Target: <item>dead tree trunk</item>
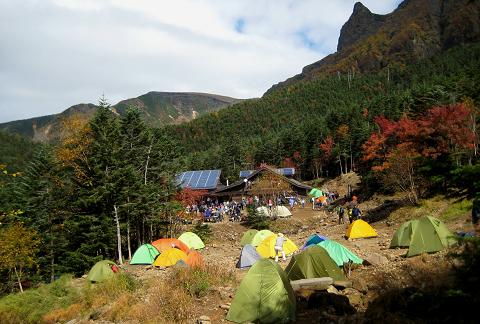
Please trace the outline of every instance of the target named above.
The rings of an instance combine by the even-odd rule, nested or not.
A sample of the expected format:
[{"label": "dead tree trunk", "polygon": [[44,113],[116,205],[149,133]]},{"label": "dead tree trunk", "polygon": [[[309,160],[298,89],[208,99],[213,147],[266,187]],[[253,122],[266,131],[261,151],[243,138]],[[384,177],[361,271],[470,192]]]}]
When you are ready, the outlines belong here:
[{"label": "dead tree trunk", "polygon": [[120,265],[123,265],[122,249],[121,242],[121,238],[120,225],[118,215],[118,209],[116,205],[114,205],[114,216],[116,225],[117,239],[118,256]]},{"label": "dead tree trunk", "polygon": [[128,220],[127,222],[127,241],[128,255],[128,259],[131,260],[132,256],[131,247],[130,230],[130,224]]},{"label": "dead tree trunk", "polygon": [[[21,281],[20,276],[17,270],[17,268],[18,267],[14,266],[15,275],[16,275],[19,286],[21,292],[23,293],[23,287]],[[20,272],[21,274],[21,269]]]},{"label": "dead tree trunk", "polygon": [[152,149],[152,145],[150,145],[148,149],[147,155],[147,159],[145,164],[144,179],[144,185],[148,184],[147,183],[147,175],[149,162],[151,150]]}]

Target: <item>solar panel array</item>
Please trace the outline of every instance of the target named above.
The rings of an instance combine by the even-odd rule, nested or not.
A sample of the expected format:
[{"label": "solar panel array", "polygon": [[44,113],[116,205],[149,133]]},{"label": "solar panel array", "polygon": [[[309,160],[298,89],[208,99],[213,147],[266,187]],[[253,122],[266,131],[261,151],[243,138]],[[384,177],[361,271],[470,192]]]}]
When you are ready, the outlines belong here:
[{"label": "solar panel array", "polygon": [[[275,169],[276,172],[281,175],[287,176],[291,176],[295,175],[295,168],[278,168],[280,169]],[[240,171],[240,178],[245,178],[247,177],[255,171],[251,170],[242,170],[244,171]]]},{"label": "solar panel array", "polygon": [[189,171],[178,174],[176,178],[176,183],[183,188],[188,187],[192,189],[215,189],[219,181],[221,170],[201,170],[199,171]]},{"label": "solar panel array", "polygon": [[240,178],[245,178],[249,176],[249,175],[253,173],[253,171],[251,170],[242,170],[244,171],[240,171]]}]

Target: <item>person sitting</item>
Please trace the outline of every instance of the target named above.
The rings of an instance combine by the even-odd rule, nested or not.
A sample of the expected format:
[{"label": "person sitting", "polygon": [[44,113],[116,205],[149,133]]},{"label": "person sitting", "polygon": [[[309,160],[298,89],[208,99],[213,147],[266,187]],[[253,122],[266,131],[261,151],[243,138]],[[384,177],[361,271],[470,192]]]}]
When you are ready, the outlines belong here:
[{"label": "person sitting", "polygon": [[278,233],[274,248],[275,252],[275,262],[278,262],[278,254],[281,253],[283,262],[284,261],[286,261],[286,258],[285,253],[283,249],[283,245],[286,240],[283,234],[282,233]]},{"label": "person sitting", "polygon": [[206,208],[204,215],[206,221],[210,221],[211,219],[211,215],[212,213],[211,208]]}]

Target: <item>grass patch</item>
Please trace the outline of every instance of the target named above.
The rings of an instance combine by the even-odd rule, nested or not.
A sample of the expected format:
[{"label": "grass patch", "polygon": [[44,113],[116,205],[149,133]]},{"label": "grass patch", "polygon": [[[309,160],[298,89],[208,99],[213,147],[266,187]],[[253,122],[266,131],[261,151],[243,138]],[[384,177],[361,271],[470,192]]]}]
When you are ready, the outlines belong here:
[{"label": "grass patch", "polygon": [[463,200],[450,204],[440,215],[441,219],[446,220],[450,220],[460,218],[466,216],[472,209],[472,200],[463,199]]},{"label": "grass patch", "polygon": [[226,269],[222,267],[208,265],[204,267],[184,268],[175,268],[171,274],[169,280],[173,286],[183,287],[186,292],[193,297],[202,297],[207,294],[212,286],[227,285],[235,282],[235,275],[234,271]]},{"label": "grass patch", "polygon": [[473,201],[465,199],[460,200],[456,199],[448,198],[444,196],[440,195],[429,199],[423,199],[419,201],[419,206],[408,206],[402,207],[392,213],[389,218],[395,221],[401,222],[425,216],[431,216],[445,221],[454,220],[466,216],[471,210]]},{"label": "grass patch", "polygon": [[80,290],[72,285],[72,277],[68,275],[64,275],[58,280],[50,284],[42,285],[40,287],[27,290],[23,293],[10,294],[0,299],[0,316],[2,323],[37,323],[41,322],[43,316],[54,309],[66,308],[75,303],[80,299]]},{"label": "grass patch", "polygon": [[170,282],[164,280],[154,279],[145,284],[149,287],[144,294],[145,298],[141,298],[132,306],[128,308],[128,315],[123,318],[123,320],[128,319],[134,320],[143,323],[182,323],[190,321],[194,318],[195,306],[195,302],[192,296],[187,293],[181,286],[176,286]]},{"label": "grass patch", "polygon": [[129,274],[124,272],[114,276],[105,282],[94,284],[80,280],[75,280],[70,276],[64,276],[54,283],[27,290],[23,293],[12,294],[0,299],[0,323],[58,323],[76,319],[84,322],[93,321],[156,323],[179,323],[190,322],[195,318],[196,303],[195,299],[209,294],[213,286],[223,286],[235,283],[235,273],[222,267],[206,265],[202,268],[172,268],[168,270],[168,275],[160,279],[156,278],[143,283],[136,280]]}]

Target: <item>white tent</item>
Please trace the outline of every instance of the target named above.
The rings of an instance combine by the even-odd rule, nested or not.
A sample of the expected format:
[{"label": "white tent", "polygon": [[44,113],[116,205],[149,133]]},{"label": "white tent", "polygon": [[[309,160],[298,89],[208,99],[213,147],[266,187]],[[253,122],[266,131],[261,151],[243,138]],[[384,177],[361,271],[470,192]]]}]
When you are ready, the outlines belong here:
[{"label": "white tent", "polygon": [[277,206],[273,208],[272,215],[282,218],[291,217],[292,215],[292,214],[289,209],[285,206]]},{"label": "white tent", "polygon": [[257,213],[262,214],[265,216],[270,217],[271,215],[270,210],[265,206],[261,206],[256,209],[257,211]]}]

